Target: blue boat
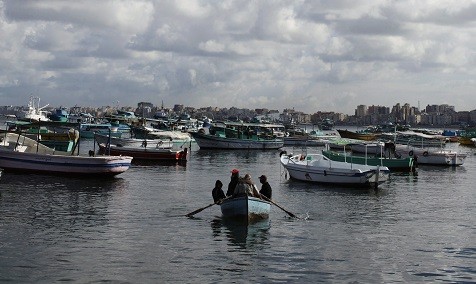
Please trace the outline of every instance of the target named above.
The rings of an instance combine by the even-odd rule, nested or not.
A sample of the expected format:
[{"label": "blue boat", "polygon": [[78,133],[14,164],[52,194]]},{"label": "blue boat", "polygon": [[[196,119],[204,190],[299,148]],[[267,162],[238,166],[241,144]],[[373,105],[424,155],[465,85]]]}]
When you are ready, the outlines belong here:
[{"label": "blue boat", "polygon": [[226,199],[220,204],[223,217],[227,218],[231,218],[244,220],[250,222],[261,220],[269,218],[269,214],[271,207],[271,203],[265,200],[259,198],[247,196],[243,196],[227,199]]},{"label": "blue boat", "polygon": [[54,110],[54,112],[49,115],[49,119],[53,121],[62,122],[68,122],[69,116],[69,114],[66,109],[62,108],[58,108]]}]

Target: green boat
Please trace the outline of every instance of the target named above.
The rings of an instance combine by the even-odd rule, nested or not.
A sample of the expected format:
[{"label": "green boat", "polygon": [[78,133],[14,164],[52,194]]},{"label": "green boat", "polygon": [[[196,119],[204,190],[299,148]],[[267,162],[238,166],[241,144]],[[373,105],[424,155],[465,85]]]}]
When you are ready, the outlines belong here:
[{"label": "green boat", "polygon": [[364,157],[366,156],[353,155],[350,153],[342,152],[344,153],[339,153],[334,151],[326,150],[322,150],[322,154],[331,160],[358,164],[371,165],[375,166],[379,165],[388,167],[391,171],[404,172],[414,172],[415,168],[414,159],[410,157],[406,158],[391,158],[371,156]]}]

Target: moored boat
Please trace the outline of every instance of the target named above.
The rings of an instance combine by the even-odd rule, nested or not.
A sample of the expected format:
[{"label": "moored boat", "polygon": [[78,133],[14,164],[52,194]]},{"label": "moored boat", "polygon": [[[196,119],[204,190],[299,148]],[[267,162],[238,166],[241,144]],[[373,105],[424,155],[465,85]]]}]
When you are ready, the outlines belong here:
[{"label": "moored boat", "polygon": [[99,144],[100,150],[103,153],[114,155],[124,155],[133,157],[134,161],[141,160],[153,161],[174,162],[186,162],[188,149],[186,148],[180,150],[166,149],[162,148],[158,148],[154,146],[150,147],[122,147],[115,145],[110,145],[103,143]]},{"label": "moored boat", "polygon": [[269,149],[278,149],[284,146],[284,126],[275,124],[242,123],[228,122],[221,122],[219,123],[215,123],[208,128],[201,128],[199,131],[191,133],[199,147],[203,149],[260,149],[264,150]]},{"label": "moored boat", "polygon": [[376,133],[369,132],[365,131],[357,131],[357,132],[346,130],[348,129],[337,129],[338,132],[341,138],[345,138],[361,140],[368,141],[375,140],[378,138],[378,134]]},{"label": "moored boat", "polygon": [[72,153],[55,150],[25,136],[14,133],[6,133],[1,135],[0,152],[0,167],[7,171],[22,172],[28,172],[50,174],[79,175],[89,177],[102,177],[113,176],[125,172],[131,166],[132,157],[128,156],[88,156],[72,155]]},{"label": "moored boat", "polygon": [[40,98],[38,97],[30,97],[28,105],[28,109],[25,111],[19,112],[17,115],[18,120],[27,121],[31,122],[34,121],[47,121],[51,120],[48,117],[48,112],[43,110],[43,109],[49,105],[46,105],[40,108]]},{"label": "moored boat", "polygon": [[390,171],[386,166],[374,166],[357,164],[345,162],[333,161],[321,154],[294,155],[292,154],[287,155],[284,150],[280,158],[281,163],[288,172],[291,178],[302,181],[339,185],[346,185],[360,187],[377,187],[388,180]]},{"label": "moored boat", "polygon": [[171,139],[148,139],[126,138],[121,138],[103,134],[99,133],[94,133],[94,137],[97,144],[108,144],[115,145],[121,147],[154,147],[164,149],[168,149],[173,147],[173,143]]},{"label": "moored boat", "polygon": [[463,165],[467,155],[450,149],[432,148],[428,147],[424,148],[416,147],[408,145],[401,145],[397,144],[395,150],[396,154],[403,158],[412,157],[416,160],[418,164],[434,165],[449,166],[458,166]]},{"label": "moored boat", "polygon": [[334,161],[347,162],[351,163],[367,165],[376,166],[384,166],[388,168],[392,171],[403,172],[414,172],[415,168],[414,161],[412,157],[400,158],[390,158],[382,156],[368,156],[362,156],[351,154],[344,152],[341,153],[333,151],[327,150],[322,150],[322,154],[326,157]]},{"label": "moored boat", "polygon": [[85,123],[80,125],[80,130],[79,128],[80,136],[81,138],[85,138],[89,139],[94,138],[94,134],[98,133],[120,138],[122,136],[122,132],[119,132],[117,127],[113,126],[109,123]]},{"label": "moored boat", "polygon": [[256,221],[269,218],[269,215],[271,207],[271,203],[265,200],[259,198],[246,196],[224,199],[222,203],[220,204],[223,217],[244,220],[250,222]]}]

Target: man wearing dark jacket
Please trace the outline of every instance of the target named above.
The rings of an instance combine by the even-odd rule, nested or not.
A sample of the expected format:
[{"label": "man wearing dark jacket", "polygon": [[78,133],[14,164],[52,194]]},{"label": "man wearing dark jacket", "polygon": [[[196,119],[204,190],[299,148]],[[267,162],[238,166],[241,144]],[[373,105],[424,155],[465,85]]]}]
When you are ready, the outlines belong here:
[{"label": "man wearing dark jacket", "polygon": [[212,194],[214,202],[216,203],[220,200],[225,198],[225,195],[222,189],[223,184],[222,183],[220,180],[217,180],[214,189],[212,190]]},{"label": "man wearing dark jacket", "polygon": [[267,180],[267,177],[264,175],[263,175],[259,177],[260,183],[262,183],[262,187],[261,188],[260,193],[269,199],[271,199],[272,195],[272,190],[270,185]]}]

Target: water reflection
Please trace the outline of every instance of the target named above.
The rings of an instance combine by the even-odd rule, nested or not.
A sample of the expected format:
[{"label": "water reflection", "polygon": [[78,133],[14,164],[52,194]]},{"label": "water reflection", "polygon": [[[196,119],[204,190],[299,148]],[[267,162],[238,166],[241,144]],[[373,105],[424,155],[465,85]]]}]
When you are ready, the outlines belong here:
[{"label": "water reflection", "polygon": [[223,236],[227,238],[230,246],[242,248],[253,248],[259,245],[267,244],[268,242],[270,225],[270,220],[268,219],[263,220],[249,224],[245,222],[224,218],[216,218],[210,222],[214,238],[219,238]]},{"label": "water reflection", "polygon": [[31,174],[9,174],[5,176],[5,182],[2,187],[2,193],[0,197],[0,212],[6,220],[19,221],[23,224],[28,224],[37,229],[56,228],[63,232],[68,231],[73,231],[79,228],[101,226],[107,223],[111,198],[128,188],[128,182],[122,178],[102,179],[85,179],[68,177]]}]

